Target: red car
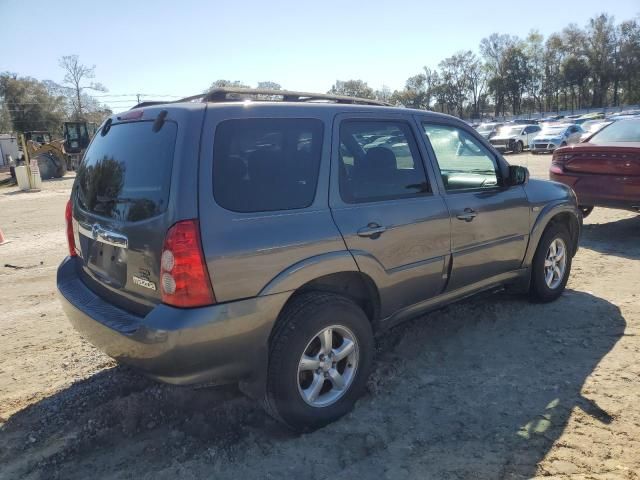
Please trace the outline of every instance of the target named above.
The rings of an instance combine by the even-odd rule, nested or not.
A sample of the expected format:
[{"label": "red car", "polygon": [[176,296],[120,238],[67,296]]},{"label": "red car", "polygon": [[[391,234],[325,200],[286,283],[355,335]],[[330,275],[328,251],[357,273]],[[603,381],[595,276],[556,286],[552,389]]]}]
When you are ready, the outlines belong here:
[{"label": "red car", "polygon": [[584,216],[588,215],[595,206],[623,209],[640,212],[640,117],[621,120],[612,123],[588,138],[585,142],[559,148],[554,152],[550,169],[550,179],[563,183],[573,188]]}]

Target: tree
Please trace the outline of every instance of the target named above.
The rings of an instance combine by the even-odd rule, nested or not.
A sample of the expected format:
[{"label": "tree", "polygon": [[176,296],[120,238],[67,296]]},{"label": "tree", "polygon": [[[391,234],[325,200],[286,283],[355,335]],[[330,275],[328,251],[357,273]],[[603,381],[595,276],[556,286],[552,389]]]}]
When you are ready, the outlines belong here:
[{"label": "tree", "polygon": [[374,95],[375,99],[380,101],[387,102],[391,102],[392,100],[392,95],[393,95],[390,88],[386,85],[382,85],[381,89],[374,92]]},{"label": "tree", "polygon": [[592,107],[600,107],[604,105],[606,101],[606,96],[608,88],[614,75],[614,59],[616,51],[616,40],[615,29],[612,17],[606,14],[603,14],[591,19],[587,28],[587,46],[586,53],[588,60],[592,81]]},{"label": "tree", "polygon": [[504,81],[503,84],[505,96],[510,100],[512,113],[514,115],[521,113],[522,99],[526,84],[530,75],[527,58],[521,46],[516,45],[508,48],[504,54],[502,68]]},{"label": "tree", "polygon": [[494,98],[495,112],[496,117],[505,111],[505,101],[506,93],[505,89],[506,83],[506,77],[504,57],[508,49],[514,46],[519,42],[518,38],[510,35],[494,33],[488,37],[481,40],[480,45],[480,52],[485,61],[486,68],[489,75],[488,86]]},{"label": "tree", "polygon": [[207,91],[209,91],[218,88],[230,87],[245,88],[251,88],[247,85],[238,80],[233,81],[220,79],[213,82]]},{"label": "tree", "polygon": [[458,53],[439,62],[440,74],[442,80],[447,106],[447,112],[455,114],[461,117],[464,115],[464,106],[469,90],[469,72],[472,52],[458,52]]},{"label": "tree", "polygon": [[472,118],[480,118],[481,103],[484,101],[485,95],[485,91],[487,87],[487,70],[481,62],[473,53],[469,52],[470,54],[465,60],[465,74],[467,78],[467,87],[471,96]]},{"label": "tree", "polygon": [[528,59],[530,76],[527,81],[526,88],[527,94],[530,98],[532,110],[544,111],[543,97],[545,82],[544,72],[545,62],[544,46],[543,42],[544,38],[538,31],[531,31],[525,40],[523,46],[525,54]]},{"label": "tree", "polygon": [[327,93],[331,94],[349,96],[371,99],[375,98],[373,89],[367,85],[367,83],[361,80],[348,80],[346,81],[336,80],[336,82]]},{"label": "tree", "polygon": [[640,102],[640,22],[637,20],[626,21],[619,25],[618,30],[619,52],[619,59],[617,75],[621,82],[624,96],[624,101],[628,104]]},{"label": "tree", "polygon": [[[66,99],[62,96],[51,95],[44,84],[35,79],[28,77],[19,77],[14,73],[5,72],[0,75],[0,97],[4,106],[4,110],[8,112],[13,129],[20,132],[39,130],[47,130],[51,132],[58,132],[62,123],[66,117],[65,106]],[[5,125],[7,120],[2,120]],[[8,127],[4,125],[3,129]]]},{"label": "tree", "polygon": [[282,90],[282,86],[278,83],[271,81],[261,81],[263,82],[258,82],[257,87],[259,89]]},{"label": "tree", "polygon": [[70,99],[73,106],[74,113],[74,117],[79,120],[83,119],[86,112],[86,103],[85,90],[91,90],[104,92],[108,90],[102,84],[90,81],[89,80],[95,78],[95,64],[91,67],[81,64],[78,55],[62,56],[59,61],[59,65],[65,72],[63,83],[71,92]]}]

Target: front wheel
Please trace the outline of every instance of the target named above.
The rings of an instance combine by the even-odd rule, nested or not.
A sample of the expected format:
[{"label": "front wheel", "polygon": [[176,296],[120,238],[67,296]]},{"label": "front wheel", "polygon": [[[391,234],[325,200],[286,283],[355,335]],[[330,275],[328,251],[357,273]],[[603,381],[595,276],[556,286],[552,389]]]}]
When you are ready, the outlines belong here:
[{"label": "front wheel", "polygon": [[514,153],[519,154],[523,152],[523,148],[524,148],[523,144],[521,141],[517,141],[514,148]]},{"label": "front wheel", "polygon": [[362,309],[349,299],[338,295],[319,292],[310,292],[293,299],[280,318],[271,342],[266,391],[264,404],[268,413],[292,429],[299,431],[313,430],[336,420],[351,410],[355,402],[365,390],[373,359],[374,341],[370,322]]},{"label": "front wheel", "polygon": [[532,264],[531,275],[530,298],[535,301],[549,302],[558,298],[564,290],[570,273],[572,260],[571,247],[571,238],[568,230],[565,225],[555,223],[547,227],[538,245]]}]

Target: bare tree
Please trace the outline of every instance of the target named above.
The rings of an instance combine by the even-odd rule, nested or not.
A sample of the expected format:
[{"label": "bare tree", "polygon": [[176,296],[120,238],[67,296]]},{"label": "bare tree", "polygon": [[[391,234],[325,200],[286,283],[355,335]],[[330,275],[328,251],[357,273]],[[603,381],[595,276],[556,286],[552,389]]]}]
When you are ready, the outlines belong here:
[{"label": "bare tree", "polygon": [[74,114],[77,119],[82,119],[85,112],[84,106],[86,103],[83,98],[85,90],[91,90],[104,92],[108,90],[102,84],[91,81],[95,76],[95,64],[91,67],[81,64],[78,55],[62,56],[59,61],[59,65],[65,72],[63,83],[72,93],[71,100],[74,110]]}]

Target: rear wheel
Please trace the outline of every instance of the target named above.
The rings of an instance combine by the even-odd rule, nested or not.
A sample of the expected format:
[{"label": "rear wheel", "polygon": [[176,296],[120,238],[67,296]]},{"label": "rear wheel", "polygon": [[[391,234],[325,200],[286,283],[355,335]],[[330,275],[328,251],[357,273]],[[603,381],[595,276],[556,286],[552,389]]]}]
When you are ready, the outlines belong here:
[{"label": "rear wheel", "polygon": [[585,218],[589,216],[593,210],[594,207],[592,206],[579,206],[580,211],[581,210],[583,218]]},{"label": "rear wheel", "polygon": [[564,290],[570,273],[572,259],[571,250],[571,237],[566,226],[559,223],[553,223],[547,227],[538,245],[532,264],[530,294],[532,300],[543,302],[549,302],[558,298]]},{"label": "rear wheel", "polygon": [[352,301],[339,295],[316,292],[311,292],[295,298],[286,308],[274,333],[271,343],[264,407],[272,416],[294,430],[303,431],[315,429],[336,420],[351,410],[355,402],[364,391],[372,364],[374,345],[372,330],[369,320],[361,309]]}]

